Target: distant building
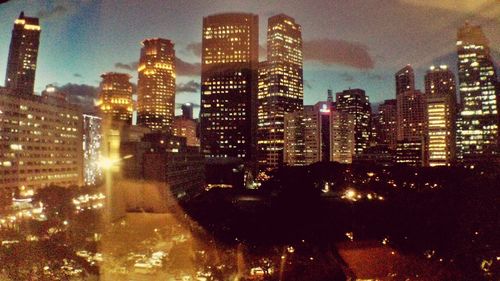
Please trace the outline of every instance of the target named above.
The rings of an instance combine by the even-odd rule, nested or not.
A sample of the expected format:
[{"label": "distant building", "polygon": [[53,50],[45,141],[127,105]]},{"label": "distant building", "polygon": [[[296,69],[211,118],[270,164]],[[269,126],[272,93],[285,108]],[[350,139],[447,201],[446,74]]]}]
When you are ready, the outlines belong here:
[{"label": "distant building", "polygon": [[200,142],[197,136],[197,128],[198,124],[195,120],[186,118],[183,116],[176,116],[172,125],[172,134],[175,136],[182,137],[186,138],[186,142],[188,146],[195,147],[200,147]]},{"label": "distant building", "polygon": [[[412,155],[419,155],[420,159],[411,163],[420,163],[417,166],[426,164],[425,155],[425,146],[426,120],[426,104],[424,94],[418,90],[415,90],[413,69],[409,66],[407,66],[396,73],[395,77],[396,81],[397,122],[397,144],[396,146],[397,162],[403,161],[407,164],[409,164],[405,157],[413,157]],[[415,149],[422,149],[417,153]]]},{"label": "distant building", "polygon": [[[368,148],[364,150],[362,154],[357,156],[354,163],[360,163],[368,165],[393,166],[395,162],[395,154],[396,150],[390,149],[388,145],[381,144],[383,145],[376,145]],[[402,154],[400,161],[403,161]]]},{"label": "distant building", "polygon": [[449,166],[455,161],[456,127],[455,123],[456,119],[456,87],[454,74],[444,65],[437,67],[432,66],[425,76],[426,107],[427,127],[426,157],[429,166]]},{"label": "distant building", "polygon": [[38,18],[26,17],[23,12],[21,12],[18,19],[15,20],[10,45],[7,66],[5,84],[7,88],[11,89],[14,93],[22,95],[32,95],[34,91],[35,74],[37,65],[37,61],[40,37],[41,30]]},{"label": "distant building", "polygon": [[284,119],[285,113],[301,110],[303,106],[303,63],[301,26],[292,18],[284,14],[280,14],[269,18],[267,36],[267,61],[261,63],[259,67],[258,98],[258,114],[257,141],[258,163],[261,168],[275,168],[283,164],[284,129]]},{"label": "distant building", "polygon": [[417,140],[422,141],[425,131],[426,126],[425,105],[425,97],[423,93],[418,90],[414,90],[410,91],[404,92],[397,96],[397,112],[398,116],[397,121],[397,125],[398,133],[397,131],[398,140]]},{"label": "distant building", "polygon": [[203,190],[205,182],[205,174],[204,159],[198,149],[187,146],[185,138],[172,136],[168,134],[153,133],[144,135],[141,143],[146,145],[149,148],[145,150],[142,155],[135,155],[142,160],[142,175],[145,180],[151,180],[166,184],[166,190],[179,199],[187,199],[195,195]]},{"label": "distant building", "polygon": [[371,119],[371,106],[368,97],[363,89],[348,89],[336,94],[336,107],[337,111],[354,115],[354,130],[355,134],[354,147],[354,151],[356,155],[360,154],[370,145]]},{"label": "distant building", "polygon": [[[338,110],[333,110],[330,117],[331,129],[330,135],[331,139],[330,143],[331,147],[330,160],[331,161],[342,163],[352,163],[355,152],[355,140],[356,132],[355,125],[356,123],[354,114],[345,113]],[[363,151],[367,149],[366,147]]]},{"label": "distant building", "polygon": [[203,22],[202,55],[201,94],[200,124],[201,128],[201,148],[205,156],[211,158],[239,158],[251,162],[255,162],[256,142],[257,110],[257,92],[258,44],[258,15],[243,13],[224,13],[204,17]]},{"label": "distant building", "polygon": [[459,152],[459,160],[468,163],[491,160],[499,157],[499,118],[498,103],[499,95],[497,88],[497,75],[493,61],[490,52],[489,43],[480,26],[475,26],[465,22],[465,25],[458,30],[457,39],[458,67],[458,78],[460,94],[461,106],[458,125],[457,136]]},{"label": "distant building", "polygon": [[170,131],[175,113],[175,97],[176,85],[175,54],[174,45],[170,40],[159,38],[145,39],[142,44],[141,52],[138,69],[138,81],[137,124],[148,128],[154,131]]},{"label": "distant building", "polygon": [[83,124],[82,115],[78,108],[69,104],[65,100],[48,96],[22,95],[17,92],[13,92],[7,89],[0,89],[0,132],[0,146],[3,152],[0,156],[0,192],[3,199],[8,199],[18,191],[26,191],[39,189],[47,186],[54,185],[67,187],[74,186],[80,186],[84,184],[83,169],[82,133]]},{"label": "distant building", "polygon": [[335,109],[332,101],[319,102],[313,106],[304,106],[304,110],[285,114],[285,125],[284,160],[285,164],[292,166],[308,165],[320,161],[335,161],[343,163],[351,163],[354,153],[355,129],[354,114],[343,112]]},{"label": "distant building", "polygon": [[396,97],[402,93],[415,90],[415,77],[413,68],[409,65],[408,65],[397,72],[396,72],[395,76],[396,88]]},{"label": "distant building", "polygon": [[102,125],[102,118],[97,116],[83,114],[83,166],[84,184],[88,186],[97,185],[102,182],[103,178],[102,168],[100,167],[99,162],[101,159],[101,154],[103,146]]},{"label": "distant building", "polygon": [[188,119],[193,119],[193,104],[191,103],[185,103],[181,105],[182,115],[183,118]]},{"label": "distant building", "polygon": [[424,165],[424,145],[421,141],[417,140],[403,140],[397,142],[397,146],[396,150],[395,161],[398,164],[403,164],[405,165],[419,167]]},{"label": "distant building", "polygon": [[304,117],[304,110],[285,114],[284,121],[284,141],[283,162],[288,165],[293,166],[301,166],[306,165],[305,156],[305,146],[304,139],[305,141],[304,130],[305,126]]},{"label": "distant building", "polygon": [[391,100],[386,100],[378,106],[378,114],[376,120],[376,125],[377,143],[380,144],[387,145],[391,149],[396,149],[397,137],[397,103],[396,99],[389,99]]},{"label": "distant building", "polygon": [[132,119],[133,106],[132,97],[132,83],[129,81],[131,77],[129,74],[112,72],[109,72],[101,75],[102,80],[100,84],[99,103],[98,101],[99,107],[104,117],[108,117],[114,120],[119,120],[127,123],[131,123]]}]

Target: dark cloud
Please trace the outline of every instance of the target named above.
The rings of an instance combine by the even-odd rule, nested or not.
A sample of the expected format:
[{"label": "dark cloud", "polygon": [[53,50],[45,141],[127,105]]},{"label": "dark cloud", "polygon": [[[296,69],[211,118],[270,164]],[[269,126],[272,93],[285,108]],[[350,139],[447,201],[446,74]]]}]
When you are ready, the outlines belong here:
[{"label": "dark cloud", "polygon": [[202,49],[201,42],[193,42],[195,43],[191,43],[186,46],[186,50],[190,53],[193,54],[198,57],[201,57],[201,51]]},{"label": "dark cloud", "polygon": [[74,73],[73,76],[74,77],[78,78],[82,78],[83,76],[82,75],[78,73]]},{"label": "dark cloud", "polygon": [[40,19],[44,19],[45,20],[59,17],[64,15],[68,12],[69,8],[63,5],[57,5],[50,9],[43,9],[38,12],[37,15]]},{"label": "dark cloud", "polygon": [[200,83],[197,82],[193,80],[191,80],[185,83],[181,83],[177,84],[176,89],[177,92],[180,93],[182,92],[187,93],[197,93],[200,89]]},{"label": "dark cloud", "polygon": [[381,81],[385,80],[385,77],[383,75],[379,74],[372,73],[368,73],[367,76],[368,79],[372,80]]},{"label": "dark cloud", "polygon": [[360,69],[370,69],[374,68],[374,61],[369,52],[368,51],[368,47],[360,43],[342,40],[326,39],[318,39],[316,40],[304,41],[303,45],[304,51],[304,59],[307,60],[320,62],[327,65],[342,65]]},{"label": "dark cloud", "polygon": [[346,82],[354,82],[356,80],[354,76],[352,74],[345,72],[341,74],[340,73],[340,77]]},{"label": "dark cloud", "polygon": [[115,63],[115,68],[130,71],[137,71],[138,66],[138,62],[136,60],[135,62],[125,63],[120,63],[122,62]]},{"label": "dark cloud", "polygon": [[199,63],[191,63],[184,61],[176,56],[175,64],[176,68],[176,74],[179,76],[197,76],[201,75],[201,64]]},{"label": "dark cloud", "polygon": [[79,106],[84,113],[96,113],[95,103],[96,99],[97,101],[99,89],[93,86],[84,84],[75,84],[69,83],[57,88],[62,92],[66,93],[68,97],[69,102]]}]

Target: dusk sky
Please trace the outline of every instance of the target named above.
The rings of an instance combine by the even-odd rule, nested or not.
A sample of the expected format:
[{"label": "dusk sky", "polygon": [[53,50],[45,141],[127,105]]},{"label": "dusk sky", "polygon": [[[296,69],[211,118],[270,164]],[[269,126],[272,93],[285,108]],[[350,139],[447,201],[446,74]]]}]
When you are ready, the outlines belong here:
[{"label": "dusk sky", "polygon": [[40,17],[42,29],[35,89],[39,93],[49,82],[61,86],[68,83],[98,86],[101,74],[110,71],[126,72],[133,75],[132,82],[137,83],[136,63],[138,59],[142,40],[149,37],[161,37],[174,41],[177,58],[177,102],[200,102],[200,46],[203,17],[215,13],[238,11],[259,14],[261,59],[265,59],[265,45],[267,18],[278,13],[284,13],[295,18],[302,27],[304,46],[304,78],[305,104],[311,104],[326,98],[326,91],[329,87],[334,93],[350,87],[365,89],[372,103],[395,97],[394,73],[407,64],[412,64],[417,71],[417,87],[423,88],[423,75],[431,64],[447,64],[456,69],[455,41],[457,28],[467,20],[475,24],[480,24],[489,40],[496,63],[500,62],[500,2],[496,0],[476,0],[472,1],[450,0],[445,1],[407,0],[352,0],[346,1],[325,0],[306,1],[294,0],[280,1],[248,0],[226,1],[221,0],[113,1],[52,1],[18,0],[0,4],[0,86],[4,82],[6,63],[13,22],[23,9],[26,15]]}]

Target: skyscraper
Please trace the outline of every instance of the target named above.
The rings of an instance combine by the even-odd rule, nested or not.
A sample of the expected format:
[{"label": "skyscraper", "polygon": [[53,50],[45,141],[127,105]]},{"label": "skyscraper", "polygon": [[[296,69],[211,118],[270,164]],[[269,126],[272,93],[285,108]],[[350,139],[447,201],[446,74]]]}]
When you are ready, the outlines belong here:
[{"label": "skyscraper", "polygon": [[397,103],[396,99],[389,99],[391,100],[386,100],[378,106],[378,114],[376,123],[377,139],[377,143],[387,145],[391,149],[396,149],[397,137]]},{"label": "skyscraper", "polygon": [[425,126],[426,122],[425,113],[425,96],[420,90],[410,90],[397,95],[397,112],[398,116],[397,121],[397,125],[398,133],[397,131],[398,140],[422,140],[425,132]]},{"label": "skyscraper", "polygon": [[455,125],[456,113],[456,87],[454,74],[444,65],[437,67],[432,66],[425,76],[426,107],[427,125],[427,158],[429,166],[451,165],[455,158],[455,145],[456,141],[455,134],[456,129]]},{"label": "skyscraper", "polygon": [[183,118],[188,119],[193,119],[193,104],[191,103],[185,103],[181,105],[182,115]]},{"label": "skyscraper", "polygon": [[110,72],[101,75],[102,80],[100,84],[99,103],[99,107],[102,113],[113,120],[118,120],[131,123],[133,109],[132,98],[132,83],[128,80],[132,77],[128,74],[122,73]]},{"label": "skyscraper", "polygon": [[396,98],[397,102],[397,155],[396,162],[416,166],[424,165],[425,161],[424,157],[425,153],[426,112],[425,108],[426,106],[424,94],[418,90],[409,90],[399,94]]},{"label": "skyscraper", "polygon": [[347,164],[352,163],[355,152],[355,123],[356,125],[355,119],[356,115],[337,110],[332,110],[330,114],[330,124],[331,122],[330,133],[330,161],[332,161]]},{"label": "skyscraper", "polygon": [[415,90],[415,78],[414,71],[410,64],[395,73],[396,89],[396,96],[404,92],[412,90]]},{"label": "skyscraper", "polygon": [[203,19],[201,97],[200,119],[201,123],[201,148],[206,157],[221,158],[237,158],[255,162],[256,134],[257,75],[258,61],[258,15],[243,13],[225,13],[208,16]]},{"label": "skyscraper", "polygon": [[314,105],[307,105],[301,110],[291,113],[285,113],[284,162],[288,165],[294,166],[307,165],[321,161],[335,161],[343,163],[351,163],[354,153],[355,131],[355,115],[335,109],[333,102],[330,100],[318,102]]},{"label": "skyscraper", "polygon": [[170,131],[175,113],[175,92],[176,88],[175,57],[174,45],[170,40],[159,38],[145,39],[142,43],[141,55],[138,68],[138,124],[149,128],[156,131]]},{"label": "skyscraper", "polygon": [[497,74],[490,53],[489,43],[480,26],[475,26],[465,22],[465,25],[458,30],[457,39],[458,65],[458,73],[461,108],[458,125],[457,138],[459,149],[459,160],[467,162],[475,162],[490,158],[495,157],[499,154],[499,145],[498,126],[499,121],[498,112],[498,93],[496,93]]},{"label": "skyscraper", "polygon": [[264,167],[275,168],[281,164],[283,160],[284,128],[284,117],[286,112],[293,112],[302,109],[303,103],[303,66],[301,26],[292,18],[284,14],[280,14],[269,18],[267,36],[267,61],[260,64],[259,69],[258,102],[258,110],[257,145],[259,166]]},{"label": "skyscraper", "polygon": [[26,94],[31,95],[34,91],[35,74],[37,65],[37,60],[40,34],[41,30],[38,18],[29,17],[25,17],[23,12],[21,12],[18,19],[15,20],[14,26],[12,32],[12,36],[9,51],[5,83],[6,87],[11,89],[17,94],[25,95]]},{"label": "skyscraper", "polygon": [[355,138],[354,142],[356,155],[361,154],[365,148],[369,146],[371,127],[370,129],[371,109],[369,100],[365,93],[365,91],[361,89],[349,89],[336,94],[336,109],[341,112],[354,115],[355,134]]}]

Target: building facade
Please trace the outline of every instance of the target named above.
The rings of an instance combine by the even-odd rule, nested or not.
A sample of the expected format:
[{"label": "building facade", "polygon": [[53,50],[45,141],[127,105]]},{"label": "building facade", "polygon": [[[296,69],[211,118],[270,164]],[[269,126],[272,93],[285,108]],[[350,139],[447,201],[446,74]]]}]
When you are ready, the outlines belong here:
[{"label": "building facade", "polygon": [[142,159],[144,179],[165,183],[167,192],[171,193],[174,197],[181,200],[190,198],[203,190],[205,182],[205,168],[204,159],[199,150],[187,146],[185,138],[181,137],[177,137],[167,134],[162,134],[155,133],[151,134],[146,134],[140,142],[146,143],[149,148],[143,155],[137,155]]},{"label": "building facade", "polygon": [[415,90],[415,78],[414,71],[410,64],[395,73],[396,89],[396,96],[397,96],[402,93]]},{"label": "building facade", "polygon": [[368,97],[363,89],[348,89],[336,94],[336,108],[338,111],[353,115],[354,117],[355,134],[354,151],[356,155],[360,154],[370,145],[371,119],[371,106]]},{"label": "building facade", "polygon": [[457,138],[459,153],[459,160],[465,162],[474,162],[483,161],[494,158],[498,158],[499,152],[499,121],[497,83],[497,76],[493,61],[490,54],[489,43],[480,26],[475,26],[467,23],[458,30],[457,37],[458,69],[458,76],[461,106],[458,125]]},{"label": "building facade", "polygon": [[103,143],[102,128],[102,118],[94,115],[83,114],[83,166],[84,184],[88,186],[97,185],[102,182],[103,178],[102,168],[99,164],[101,157]]},{"label": "building facade", "polygon": [[41,30],[38,18],[30,17],[26,17],[23,12],[21,12],[19,18],[15,20],[10,44],[5,82],[5,86],[18,94],[27,95],[32,95],[34,91],[34,86],[40,37]]},{"label": "building facade", "polygon": [[396,99],[389,99],[391,100],[386,100],[378,106],[378,114],[376,122],[376,126],[377,144],[387,145],[389,149],[396,149],[397,139],[397,103]]},{"label": "building facade", "polygon": [[326,101],[311,105],[306,105],[302,111],[298,111],[285,114],[285,124],[284,161],[286,165],[294,166],[307,165],[317,162],[324,161],[334,161],[344,163],[351,163],[354,155],[355,131],[355,115],[340,111],[335,109],[332,101]]},{"label": "building facade", "polygon": [[215,158],[238,158],[255,163],[256,141],[257,111],[258,28],[258,15],[242,13],[225,13],[208,16],[203,19],[202,58],[201,93],[200,125],[201,129],[201,149],[206,157]]},{"label": "building facade", "polygon": [[35,190],[46,186],[55,185],[67,187],[83,185],[83,166],[82,133],[83,124],[82,115],[78,108],[68,104],[65,100],[48,96],[23,95],[4,89],[0,89],[0,145],[1,149],[0,158],[0,189],[3,199],[10,197],[18,191]]},{"label": "building facade", "polygon": [[131,77],[130,75],[123,73],[110,72],[101,75],[102,80],[100,84],[99,102],[98,103],[103,116],[111,118],[113,120],[119,120],[127,123],[131,123],[133,110],[132,93],[132,83],[129,81]]},{"label": "building facade", "polygon": [[449,166],[455,161],[456,129],[456,87],[454,74],[444,65],[437,67],[432,66],[427,72],[425,76],[426,109],[427,125],[427,136],[426,149],[428,166]]},{"label": "building facade", "polygon": [[398,133],[397,131],[398,140],[419,140],[421,141],[424,135],[426,126],[425,105],[425,96],[420,90],[413,90],[411,91],[407,91],[402,93],[397,96],[397,125]]},{"label": "building facade", "polygon": [[303,63],[301,26],[292,18],[284,14],[280,14],[269,18],[267,34],[267,60],[259,65],[258,102],[257,150],[258,163],[261,168],[275,168],[281,165],[283,160],[284,132],[284,117],[286,113],[301,110],[303,105]]},{"label": "building facade", "polygon": [[185,118],[184,116],[176,116],[172,125],[172,135],[186,138],[187,146],[196,147],[200,147],[200,142],[197,136],[197,129],[198,125],[196,121],[192,119]]},{"label": "building facade", "polygon": [[138,83],[137,124],[155,131],[170,131],[175,113],[175,95],[176,87],[175,54],[174,45],[170,40],[159,38],[145,39],[142,44],[141,52],[138,69]]}]

